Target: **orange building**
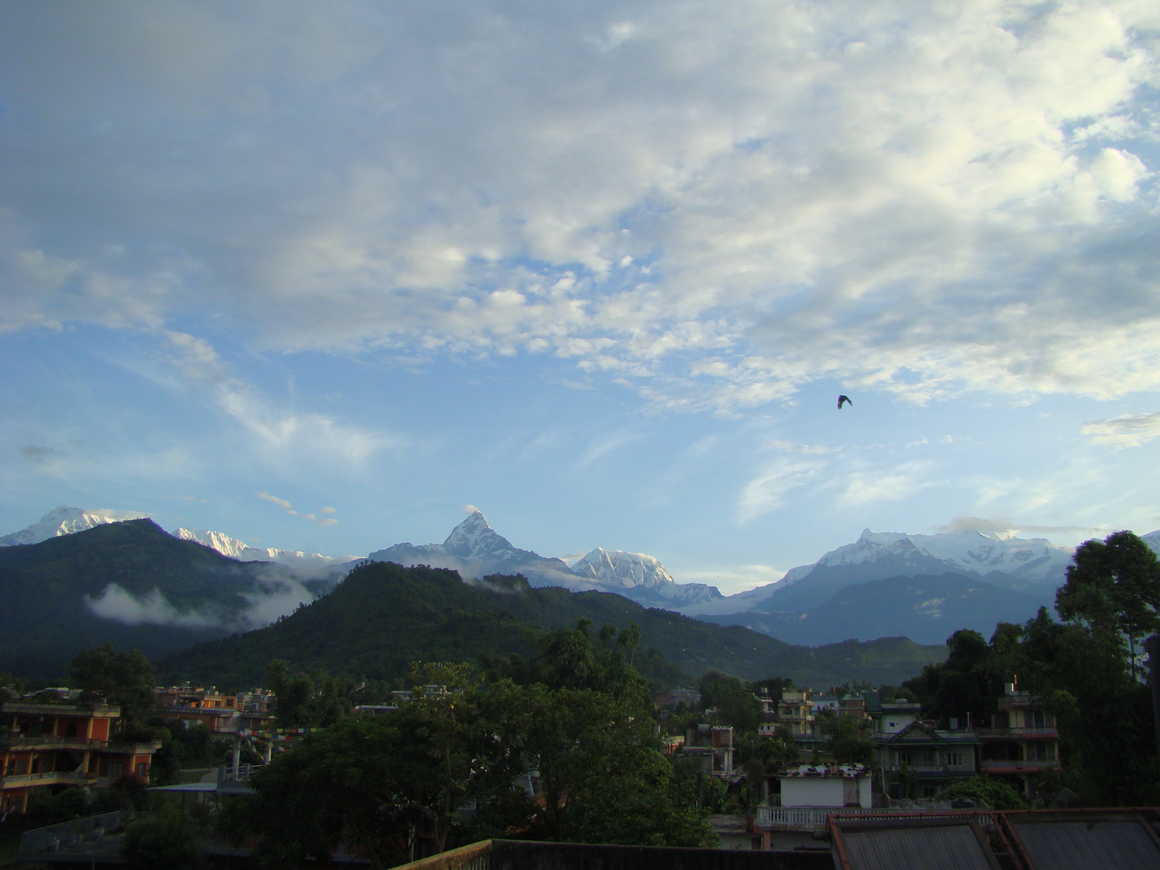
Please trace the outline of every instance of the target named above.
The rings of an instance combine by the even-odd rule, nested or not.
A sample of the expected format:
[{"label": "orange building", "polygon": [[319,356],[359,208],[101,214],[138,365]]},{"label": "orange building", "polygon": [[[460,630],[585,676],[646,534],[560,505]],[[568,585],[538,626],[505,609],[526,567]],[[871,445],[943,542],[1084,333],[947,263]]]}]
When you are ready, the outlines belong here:
[{"label": "orange building", "polygon": [[160,746],[160,741],[132,742],[120,739],[120,709],[108,705],[55,704],[10,702],[0,705],[0,814],[27,812],[30,797],[36,789],[58,790],[71,786],[107,787],[120,778],[130,775],[148,783],[153,754]]}]

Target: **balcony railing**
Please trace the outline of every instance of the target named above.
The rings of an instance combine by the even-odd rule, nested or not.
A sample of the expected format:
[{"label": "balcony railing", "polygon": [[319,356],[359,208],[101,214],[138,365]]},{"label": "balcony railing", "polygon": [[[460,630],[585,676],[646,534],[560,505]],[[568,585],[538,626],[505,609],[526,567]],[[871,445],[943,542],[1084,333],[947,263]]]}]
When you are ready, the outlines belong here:
[{"label": "balcony railing", "polygon": [[40,785],[58,784],[81,785],[96,783],[99,778],[94,774],[89,774],[72,770],[63,771],[48,771],[33,773],[11,774],[0,776],[0,788],[10,788]]},{"label": "balcony railing", "polygon": [[61,736],[45,734],[32,734],[21,732],[0,733],[0,748],[19,748],[23,749],[40,748],[67,748],[84,750],[89,749],[100,749],[108,746],[109,740],[94,739],[77,736]]},{"label": "balcony railing", "polygon": [[1034,728],[979,728],[975,729],[976,734],[980,739],[989,740],[1004,739],[1008,740],[1029,739],[1058,739],[1058,730],[1054,727],[1038,727]]},{"label": "balcony railing", "polygon": [[[758,807],[755,819],[755,827],[776,830],[818,831],[827,828],[829,816],[857,817],[872,820],[888,819],[915,815],[916,811],[912,809],[802,807]],[[964,815],[977,816],[976,821],[982,824],[993,822],[992,814],[987,812],[974,813],[970,811],[947,811],[946,816],[961,819]],[[931,818],[931,811],[922,811],[923,818]]]},{"label": "balcony railing", "polygon": [[1031,772],[1058,769],[1061,763],[1057,760],[1025,760],[1013,759],[1009,760],[997,759],[984,759],[979,762],[980,771],[984,773],[991,772],[999,769]]}]

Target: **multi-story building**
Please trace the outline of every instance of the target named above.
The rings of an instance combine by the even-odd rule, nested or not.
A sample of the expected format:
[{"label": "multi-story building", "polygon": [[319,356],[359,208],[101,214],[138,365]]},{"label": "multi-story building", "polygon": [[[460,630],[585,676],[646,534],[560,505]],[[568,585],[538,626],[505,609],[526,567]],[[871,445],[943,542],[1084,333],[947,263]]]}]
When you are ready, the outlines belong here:
[{"label": "multi-story building", "polygon": [[912,721],[895,732],[879,732],[874,735],[876,772],[880,775],[882,791],[894,798],[928,798],[955,782],[974,776],[977,772],[976,757],[979,741],[972,731],[939,730],[922,721]]},{"label": "multi-story building", "polygon": [[0,813],[26,813],[31,795],[41,789],[55,791],[68,786],[106,787],[126,775],[148,782],[153,754],[160,746],[160,741],[136,741],[121,738],[120,708],[100,704],[8,702],[0,706]]},{"label": "multi-story building", "polygon": [[792,689],[783,690],[781,699],[777,706],[777,715],[775,723],[775,727],[783,729],[795,738],[812,736],[815,720],[809,690],[805,689],[798,690]]},{"label": "multi-story building", "polygon": [[1045,709],[1041,699],[1020,690],[1016,681],[1006,683],[1004,696],[998,700],[998,709],[991,722],[991,727],[975,729],[981,743],[979,765],[981,773],[1006,779],[1023,794],[1030,795],[1036,777],[1046,771],[1059,770],[1059,736],[1054,715]]},{"label": "multi-story building", "polygon": [[721,726],[701,724],[689,728],[682,748],[680,750],[681,756],[701,758],[705,772],[722,778],[731,778],[734,773],[733,761],[734,755],[733,730],[732,726]]},{"label": "multi-story building", "polygon": [[156,714],[169,723],[177,723],[187,728],[199,724],[206,726],[211,732],[222,734],[236,734],[240,732],[267,729],[273,720],[271,694],[261,690],[248,693],[234,694],[220,693],[217,689],[186,686],[160,688],[155,692]]}]

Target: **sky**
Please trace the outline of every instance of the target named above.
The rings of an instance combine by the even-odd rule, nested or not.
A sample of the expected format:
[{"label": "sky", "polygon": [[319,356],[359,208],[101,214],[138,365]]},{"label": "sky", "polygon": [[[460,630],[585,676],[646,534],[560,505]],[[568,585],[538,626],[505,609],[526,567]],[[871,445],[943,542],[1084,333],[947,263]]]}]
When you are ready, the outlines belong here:
[{"label": "sky", "polygon": [[513,544],[548,556],[577,557],[597,546],[654,554],[679,582],[711,582],[730,592],[769,582],[870,530],[924,533],[966,528],[1073,544],[1122,529],[1160,530],[1160,7],[1153,0],[750,2],[226,2],[52,0],[8,6],[0,46],[0,535],[20,529],[58,505],[146,512],[167,528],[217,529],[254,545],[358,556],[400,542],[439,543],[473,505]]}]

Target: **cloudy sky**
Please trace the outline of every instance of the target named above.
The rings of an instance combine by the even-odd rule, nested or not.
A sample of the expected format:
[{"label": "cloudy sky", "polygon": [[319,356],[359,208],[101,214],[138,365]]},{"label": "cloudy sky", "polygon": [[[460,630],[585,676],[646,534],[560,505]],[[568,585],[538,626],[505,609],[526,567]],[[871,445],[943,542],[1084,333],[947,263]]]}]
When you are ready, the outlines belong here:
[{"label": "cloudy sky", "polygon": [[597,546],[655,554],[680,581],[711,580],[730,590],[768,581],[869,529],[918,532],[967,527],[1073,543],[1120,528],[1160,529],[1160,7],[1152,0],[1040,3],[929,0],[778,2],[219,2],[46,0],[9,5],[0,47],[0,534],[26,527],[56,505],[147,511],[164,526],[217,529],[258,545],[357,555],[398,542],[440,542],[471,503],[515,545],[566,558]]}]

